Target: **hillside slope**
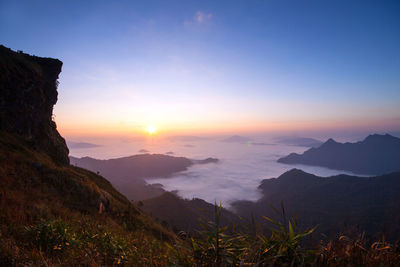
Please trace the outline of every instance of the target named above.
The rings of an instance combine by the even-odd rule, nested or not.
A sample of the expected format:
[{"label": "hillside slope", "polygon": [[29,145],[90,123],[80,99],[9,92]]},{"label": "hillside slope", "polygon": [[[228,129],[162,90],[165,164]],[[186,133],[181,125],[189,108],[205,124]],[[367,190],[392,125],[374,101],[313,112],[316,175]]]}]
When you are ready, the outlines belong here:
[{"label": "hillside slope", "polygon": [[[194,198],[190,200],[181,198],[173,193],[169,192],[165,192],[160,196],[142,201],[141,209],[143,210],[172,229],[177,232],[182,230],[191,234],[195,234],[202,229],[201,224],[205,222],[212,221],[215,219],[215,204],[211,204],[199,198]],[[227,210],[223,208],[221,210],[221,225],[231,225],[241,223],[239,217]]]},{"label": "hillside slope", "polygon": [[[12,260],[18,262],[32,261],[32,253],[40,262],[42,256],[49,261],[67,257],[65,253],[54,254],[45,244],[37,245],[36,239],[30,239],[25,236],[27,226],[40,225],[44,222],[62,221],[66,225],[70,225],[71,231],[78,235],[84,232],[90,233],[94,236],[107,233],[114,238],[125,240],[121,242],[138,244],[142,242],[150,244],[157,242],[162,249],[162,242],[174,240],[174,235],[166,230],[137,208],[118,192],[112,186],[106,179],[89,171],[74,166],[59,166],[45,153],[39,152],[31,149],[27,140],[1,131],[0,138],[0,206],[0,231],[2,242],[0,242],[0,263]],[[110,244],[110,251],[102,250],[93,240],[92,249],[88,248],[91,253],[79,253],[84,245],[83,242],[68,251],[78,255],[68,256],[67,263],[104,263],[111,264],[118,261],[118,257],[129,254],[132,261],[135,254],[119,251]],[[50,255],[40,255],[40,250],[48,251]],[[112,254],[112,258],[107,259],[106,253]],[[150,258],[156,256],[151,253],[146,256]],[[99,240],[95,242],[109,242],[106,240]]]}]

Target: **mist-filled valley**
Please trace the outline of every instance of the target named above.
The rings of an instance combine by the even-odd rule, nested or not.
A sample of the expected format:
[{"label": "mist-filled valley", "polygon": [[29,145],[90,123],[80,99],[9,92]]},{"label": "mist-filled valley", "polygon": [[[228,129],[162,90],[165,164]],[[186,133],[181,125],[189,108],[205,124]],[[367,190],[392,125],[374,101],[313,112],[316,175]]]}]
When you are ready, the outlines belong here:
[{"label": "mist-filled valley", "polygon": [[[190,159],[199,160],[211,157],[219,160],[215,163],[203,164],[194,164],[186,170],[173,173],[166,173],[164,177],[155,177],[144,180],[149,184],[161,184],[166,191],[175,191],[180,196],[187,199],[196,198],[203,199],[210,203],[221,203],[228,208],[230,203],[237,200],[249,200],[256,201],[261,197],[258,187],[263,179],[276,177],[295,167],[319,176],[331,176],[339,174],[354,174],[349,172],[314,166],[298,165],[289,165],[280,163],[276,160],[293,152],[301,153],[310,148],[301,143],[284,144],[279,137],[264,137],[246,138],[251,141],[226,142],[225,139],[231,136],[205,137],[198,137],[190,136],[177,138],[132,140],[130,141],[118,139],[110,140],[91,140],[98,146],[78,148],[70,147],[70,155],[77,157],[89,157],[97,159],[107,159],[124,157],[139,154],[162,154],[177,157],[184,157]],[[301,138],[291,138],[295,141]],[[148,168],[154,163],[150,162]],[[126,177],[127,183],[130,177]]]},{"label": "mist-filled valley", "polygon": [[[395,226],[400,219],[396,214],[389,222],[388,215],[396,211],[400,203],[397,194],[400,184],[398,180],[400,161],[400,138],[387,134],[373,134],[354,142],[338,142],[331,138],[324,142],[313,138],[295,137],[286,137],[252,138],[236,135],[225,137],[207,137],[183,136],[160,139],[137,140],[129,142],[118,140],[111,140],[107,145],[99,142],[88,147],[88,142],[75,142],[71,144],[86,144],[82,147],[71,149],[71,153],[90,156],[78,157],[70,156],[71,164],[90,170],[105,177],[123,194],[134,203],[139,203],[141,208],[176,231],[183,230],[193,234],[201,229],[201,221],[212,219],[213,205],[219,205],[224,208],[224,223],[243,225],[243,219],[261,223],[263,216],[278,219],[275,209],[281,206],[289,217],[302,216],[302,227],[319,226],[315,234],[331,237],[339,231],[353,235],[355,225],[361,228],[369,239],[382,230],[395,239],[399,234]],[[139,154],[108,159],[95,159],[112,154],[121,155],[130,150],[138,151]],[[294,159],[305,163],[289,162]],[[344,170],[349,168],[357,173]],[[355,205],[347,206],[352,201]]]}]

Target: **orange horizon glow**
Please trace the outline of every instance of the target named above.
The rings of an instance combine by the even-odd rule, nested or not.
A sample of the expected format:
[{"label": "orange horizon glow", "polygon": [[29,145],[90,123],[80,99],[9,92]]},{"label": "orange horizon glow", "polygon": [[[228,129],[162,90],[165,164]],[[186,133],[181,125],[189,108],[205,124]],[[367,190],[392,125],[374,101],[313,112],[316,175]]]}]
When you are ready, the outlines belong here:
[{"label": "orange horizon glow", "polygon": [[87,136],[96,137],[104,136],[113,137],[122,136],[127,137],[136,136],[145,138],[150,137],[155,138],[176,135],[206,135],[260,133],[274,133],[300,131],[308,132],[317,131],[351,130],[356,131],[362,130],[387,131],[396,130],[398,119],[391,120],[351,120],[333,121],[322,120],[306,121],[274,121],[254,122],[244,121],[240,123],[236,122],[220,121],[205,123],[194,122],[190,124],[163,125],[161,122],[156,128],[153,124],[145,127],[136,125],[117,124],[115,123],[68,124],[58,123],[58,129],[63,136]]}]

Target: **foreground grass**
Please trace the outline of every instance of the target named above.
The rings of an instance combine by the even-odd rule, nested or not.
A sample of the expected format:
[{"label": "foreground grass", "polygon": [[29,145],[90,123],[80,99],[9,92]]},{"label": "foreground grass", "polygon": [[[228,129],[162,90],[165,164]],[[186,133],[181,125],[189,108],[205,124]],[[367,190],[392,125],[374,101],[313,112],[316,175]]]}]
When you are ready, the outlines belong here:
[{"label": "foreground grass", "polygon": [[114,266],[122,265],[131,266],[400,266],[400,247],[386,243],[383,239],[368,246],[366,240],[361,236],[357,239],[352,240],[345,236],[341,236],[335,239],[311,249],[302,246],[302,241],[312,233],[313,229],[306,231],[298,231],[296,220],[288,220],[286,225],[266,218],[272,228],[270,234],[248,234],[240,232],[228,232],[228,227],[218,226],[219,214],[214,222],[204,222],[204,229],[198,238],[190,238],[183,234],[172,242],[156,239],[144,231],[119,231],[112,225],[93,223],[91,219],[83,218],[78,221],[71,220],[68,223],[60,219],[39,222],[24,228],[17,239],[2,238],[0,245],[0,266],[24,265],[45,266],[78,265],[95,266],[99,265]]},{"label": "foreground grass", "polygon": [[201,238],[192,240],[192,253],[196,263],[201,266],[372,266],[400,266],[400,247],[396,244],[386,243],[383,235],[381,240],[373,242],[365,239],[364,234],[354,239],[341,235],[334,239],[326,242],[321,241],[318,245],[307,245],[309,240],[315,228],[304,230],[298,229],[298,219],[287,219],[282,205],[282,212],[281,221],[277,221],[264,217],[266,223],[263,231],[257,233],[256,228],[252,223],[245,233],[237,232],[229,233],[228,228],[219,226],[221,209],[216,210],[216,221],[205,223]]},{"label": "foreground grass", "polygon": [[128,264],[139,266],[154,266],[159,265],[166,266],[171,264],[175,265],[171,252],[164,242],[156,239],[144,231],[126,232],[118,232],[114,226],[77,222],[72,222],[66,223],[61,220],[53,220],[51,221],[43,221],[25,228],[20,238],[14,239],[3,239],[1,244],[0,265],[29,265],[40,266],[77,265],[81,264],[90,266],[105,265],[110,266]]}]

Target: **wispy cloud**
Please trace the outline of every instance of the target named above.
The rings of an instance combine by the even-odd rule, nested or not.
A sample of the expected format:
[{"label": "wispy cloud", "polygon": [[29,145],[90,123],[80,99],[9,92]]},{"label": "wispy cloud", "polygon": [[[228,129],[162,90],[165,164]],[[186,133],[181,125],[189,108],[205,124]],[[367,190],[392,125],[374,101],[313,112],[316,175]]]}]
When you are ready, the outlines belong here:
[{"label": "wispy cloud", "polygon": [[210,23],[213,17],[213,14],[200,11],[197,11],[191,20],[186,21],[183,23],[187,26],[192,25],[198,25]]},{"label": "wispy cloud", "polygon": [[198,11],[195,16],[195,20],[200,24],[205,23],[211,20],[213,16],[211,13],[206,13],[199,11]]}]

